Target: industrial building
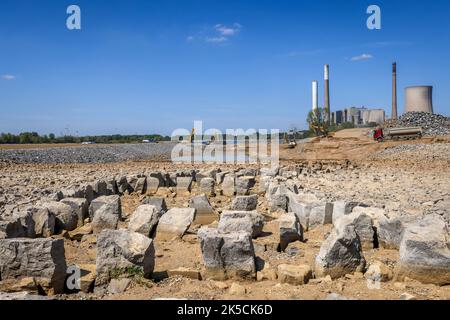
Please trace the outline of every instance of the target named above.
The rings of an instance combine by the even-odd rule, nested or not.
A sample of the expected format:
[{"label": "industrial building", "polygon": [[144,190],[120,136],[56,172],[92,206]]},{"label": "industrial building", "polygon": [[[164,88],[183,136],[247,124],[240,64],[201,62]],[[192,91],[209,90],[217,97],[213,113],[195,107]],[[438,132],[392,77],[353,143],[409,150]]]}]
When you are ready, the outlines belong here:
[{"label": "industrial building", "polygon": [[367,125],[372,123],[383,124],[385,121],[385,109],[371,109],[364,107],[359,108],[357,107],[351,107],[346,109],[332,112],[331,117],[331,122],[334,124],[339,125],[347,122],[356,125]]}]

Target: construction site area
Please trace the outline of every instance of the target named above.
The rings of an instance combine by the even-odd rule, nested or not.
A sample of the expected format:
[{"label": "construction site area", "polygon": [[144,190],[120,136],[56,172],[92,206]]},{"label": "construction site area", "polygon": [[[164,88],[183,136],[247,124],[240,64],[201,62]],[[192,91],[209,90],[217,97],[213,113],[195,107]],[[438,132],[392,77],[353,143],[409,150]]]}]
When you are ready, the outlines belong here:
[{"label": "construction site area", "polygon": [[[286,139],[280,138],[279,165],[249,164],[174,163],[170,157],[174,142],[162,142],[157,144],[0,146],[0,299],[115,300],[187,299],[192,300],[249,299],[258,300],[437,300],[450,298],[450,119],[433,113],[430,87],[409,90],[406,112],[397,117],[395,64],[393,82],[393,118],[370,127],[364,109],[360,120],[353,112],[352,121],[365,125],[351,129],[328,131],[337,114],[330,116],[329,91],[325,89],[325,119],[319,115],[316,81],[313,85],[313,108],[310,125],[315,137],[299,140],[286,135]],[[325,82],[329,80],[326,65]]]}]

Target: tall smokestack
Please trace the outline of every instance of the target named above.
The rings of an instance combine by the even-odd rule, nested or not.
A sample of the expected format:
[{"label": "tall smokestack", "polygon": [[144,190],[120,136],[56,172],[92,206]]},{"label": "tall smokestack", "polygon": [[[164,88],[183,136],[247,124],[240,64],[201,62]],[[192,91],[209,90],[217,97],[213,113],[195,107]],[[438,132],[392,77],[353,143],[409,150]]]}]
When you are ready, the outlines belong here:
[{"label": "tall smokestack", "polygon": [[312,84],[312,108],[314,112],[318,110],[318,83],[317,81],[313,81]]},{"label": "tall smokestack", "polygon": [[397,105],[397,67],[395,61],[392,66],[392,119],[396,119],[398,118]]},{"label": "tall smokestack", "polygon": [[324,68],[324,106],[326,117],[326,121],[329,121],[330,117],[330,102],[329,83],[329,65],[325,65]]}]

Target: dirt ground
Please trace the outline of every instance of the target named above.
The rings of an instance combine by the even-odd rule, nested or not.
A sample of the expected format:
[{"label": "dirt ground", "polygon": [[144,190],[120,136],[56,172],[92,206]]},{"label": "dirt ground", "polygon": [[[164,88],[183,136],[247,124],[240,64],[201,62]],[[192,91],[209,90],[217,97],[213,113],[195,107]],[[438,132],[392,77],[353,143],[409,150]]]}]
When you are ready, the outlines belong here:
[{"label": "dirt ground", "polygon": [[295,149],[289,149],[284,145],[281,146],[280,156],[281,160],[299,161],[334,160],[343,160],[362,161],[366,160],[368,156],[376,152],[407,143],[410,144],[429,144],[439,142],[450,142],[450,136],[438,137],[425,137],[419,140],[395,141],[387,141],[380,143],[373,141],[370,128],[357,128],[344,130],[334,133],[328,138],[315,138],[305,143],[299,143]]}]

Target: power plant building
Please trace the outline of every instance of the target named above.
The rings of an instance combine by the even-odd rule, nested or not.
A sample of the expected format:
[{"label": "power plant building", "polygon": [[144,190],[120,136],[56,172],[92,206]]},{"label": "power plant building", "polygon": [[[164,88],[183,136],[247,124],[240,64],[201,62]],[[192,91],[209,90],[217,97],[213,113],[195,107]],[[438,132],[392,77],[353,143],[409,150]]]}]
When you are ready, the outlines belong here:
[{"label": "power plant building", "polygon": [[379,124],[383,124],[385,121],[385,110],[381,109],[369,109],[364,107],[360,108],[355,107],[351,107],[346,109],[333,112],[331,116],[332,123],[339,125],[346,123],[351,123],[355,125],[366,125],[374,123]]}]

